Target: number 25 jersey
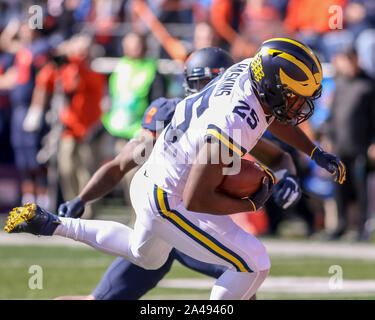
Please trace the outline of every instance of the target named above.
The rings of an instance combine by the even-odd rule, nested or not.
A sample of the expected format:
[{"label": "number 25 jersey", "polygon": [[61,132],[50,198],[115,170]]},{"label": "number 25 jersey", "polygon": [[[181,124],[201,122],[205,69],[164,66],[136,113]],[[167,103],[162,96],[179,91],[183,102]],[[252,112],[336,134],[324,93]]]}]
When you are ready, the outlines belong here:
[{"label": "number 25 jersey", "polygon": [[228,68],[226,72],[214,79],[199,92],[186,98],[177,104],[175,112],[170,124],[165,128],[158,139],[150,156],[144,166],[145,174],[159,187],[171,195],[181,197],[191,168],[200,149],[204,144],[207,138],[215,139],[229,149],[228,151],[242,157],[253,148],[273,120],[273,116],[266,116],[253,90],[249,76],[249,65],[252,59],[246,59]]}]

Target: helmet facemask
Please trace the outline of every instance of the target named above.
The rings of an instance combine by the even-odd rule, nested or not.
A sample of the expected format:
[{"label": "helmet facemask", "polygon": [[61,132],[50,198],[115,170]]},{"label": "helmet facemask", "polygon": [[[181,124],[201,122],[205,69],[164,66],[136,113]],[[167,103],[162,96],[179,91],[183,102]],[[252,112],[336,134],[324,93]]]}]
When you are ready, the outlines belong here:
[{"label": "helmet facemask", "polygon": [[193,72],[190,75],[184,74],[184,84],[183,84],[185,91],[186,96],[196,93],[205,87],[209,82],[215,78],[220,74],[224,72],[225,68],[211,68],[205,67],[207,68],[194,68]]},{"label": "helmet facemask", "polygon": [[318,99],[321,95],[322,87],[321,85],[311,97],[306,97],[298,94],[287,88],[287,85],[281,84],[280,77],[276,75],[276,86],[277,92],[273,92],[276,90],[271,90],[270,86],[266,85],[267,90],[267,94],[261,93],[257,90],[260,97],[265,106],[269,109],[272,114],[280,123],[298,125],[307,120],[313,115],[314,109],[314,100]]},{"label": "helmet facemask", "polygon": [[307,120],[313,115],[314,111],[314,100],[318,99],[321,96],[322,86],[319,87],[314,94],[310,97],[306,97],[298,94],[288,89],[286,89],[286,85],[277,85],[277,87],[281,92],[283,103],[280,105],[272,107],[272,112],[277,120],[282,123],[286,123],[291,124],[298,125]]}]

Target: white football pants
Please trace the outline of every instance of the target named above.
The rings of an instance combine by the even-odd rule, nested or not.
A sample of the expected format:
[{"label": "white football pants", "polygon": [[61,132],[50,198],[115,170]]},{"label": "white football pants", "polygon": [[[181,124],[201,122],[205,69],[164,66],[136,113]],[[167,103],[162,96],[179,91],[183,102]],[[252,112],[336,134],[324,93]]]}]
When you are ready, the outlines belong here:
[{"label": "white football pants", "polygon": [[194,258],[207,263],[219,264],[229,268],[216,282],[211,293],[211,299],[249,299],[257,290],[267,276],[270,268],[270,262],[264,246],[258,239],[247,233],[233,222],[229,216],[223,215],[215,215],[193,212],[186,210],[181,199],[177,197],[167,195],[164,191],[153,184],[144,174],[142,167],[135,175],[131,184],[130,193],[133,206],[137,215],[136,222],[133,229],[119,223],[108,221],[61,218],[62,222],[57,228],[54,234],[59,235],[83,242],[105,253],[123,257],[136,264],[146,269],[158,269],[165,263],[173,247]]}]

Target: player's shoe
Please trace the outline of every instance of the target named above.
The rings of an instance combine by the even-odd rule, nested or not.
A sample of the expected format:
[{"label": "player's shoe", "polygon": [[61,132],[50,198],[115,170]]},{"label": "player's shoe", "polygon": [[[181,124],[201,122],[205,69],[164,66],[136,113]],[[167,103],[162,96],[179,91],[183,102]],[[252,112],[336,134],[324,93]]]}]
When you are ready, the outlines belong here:
[{"label": "player's shoe", "polygon": [[31,233],[37,235],[42,235],[51,236],[61,221],[57,216],[47,211],[35,204],[28,203],[21,207],[17,207],[10,211],[4,230],[9,233],[15,233],[24,232]]}]

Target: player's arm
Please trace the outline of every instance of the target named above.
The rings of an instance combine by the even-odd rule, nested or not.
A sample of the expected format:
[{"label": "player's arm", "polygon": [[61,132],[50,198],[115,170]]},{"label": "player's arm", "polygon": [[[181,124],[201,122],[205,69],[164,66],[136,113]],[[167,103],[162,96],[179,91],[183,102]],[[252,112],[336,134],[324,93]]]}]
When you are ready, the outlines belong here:
[{"label": "player's arm", "polygon": [[268,127],[268,131],[281,140],[286,143],[301,151],[310,156],[312,152],[315,147],[315,145],[301,129],[297,126],[287,124],[283,124],[276,120]]},{"label": "player's arm", "polygon": [[146,153],[151,149],[156,138],[154,136],[149,130],[142,130],[140,136],[136,139],[129,141],[117,156],[112,160],[105,164],[95,173],[86,186],[79,195],[83,202],[85,203],[93,201],[102,197],[109,192],[120,182],[124,175],[139,164],[137,160],[145,160]]},{"label": "player's arm", "polygon": [[320,166],[325,169],[334,176],[335,182],[337,181],[341,184],[345,181],[346,177],[346,171],[345,166],[340,159],[333,155],[325,152],[315,145],[299,127],[286,124],[279,123],[278,121],[273,121],[271,125],[270,125],[267,130],[284,142],[292,146],[308,155],[308,156]]},{"label": "player's arm", "polygon": [[223,170],[226,166],[223,162],[221,148],[225,148],[219,143],[215,141],[207,141],[200,150],[194,162],[188,177],[187,182],[183,194],[183,200],[185,207],[189,210],[193,211],[218,215],[223,215],[241,212],[256,211],[268,198],[273,187],[268,178],[264,179],[261,191],[255,198],[245,199],[240,199],[234,198],[218,191],[218,187],[221,183],[223,179]]},{"label": "player's arm", "polygon": [[83,214],[84,206],[88,203],[96,200],[102,197],[112,190],[119,183],[126,173],[138,165],[148,157],[153,147],[154,142],[156,138],[149,130],[143,130],[137,139],[130,140],[116,157],[98,169],[80,193],[76,198],[61,205],[58,210],[60,216],[79,217]]},{"label": "player's arm", "polygon": [[296,168],[292,158],[289,153],[288,153],[283,150],[277,145],[269,140],[261,138],[256,145],[249,153],[256,158],[256,159],[270,168],[274,171],[285,170],[291,174],[296,174]]}]

